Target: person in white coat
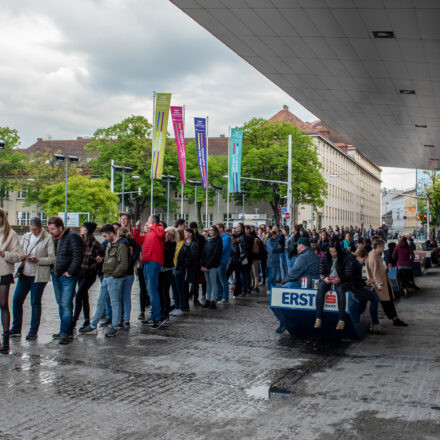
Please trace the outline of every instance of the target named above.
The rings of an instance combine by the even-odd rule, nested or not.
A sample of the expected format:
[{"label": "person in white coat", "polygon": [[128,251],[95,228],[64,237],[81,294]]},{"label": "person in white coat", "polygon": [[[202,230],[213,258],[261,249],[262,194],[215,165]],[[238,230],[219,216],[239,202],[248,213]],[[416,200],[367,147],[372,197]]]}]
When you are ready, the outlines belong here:
[{"label": "person in white coat", "polygon": [[22,248],[16,233],[11,228],[4,210],[0,208],[0,303],[2,327],[3,327],[2,344],[0,348],[1,353],[9,353],[9,330],[10,324],[9,295],[10,285],[14,283],[14,279],[13,275],[16,263],[22,260],[23,254]]},{"label": "person in white coat", "polygon": [[50,279],[51,267],[55,261],[55,250],[52,237],[48,232],[43,229],[40,217],[33,217],[30,221],[30,232],[28,232],[22,237],[21,244],[24,252],[23,259],[19,266],[18,280],[14,294],[12,303],[13,319],[12,326],[10,330],[10,337],[21,337],[23,310],[23,304],[30,291],[31,303],[31,316],[30,329],[26,339],[33,340],[37,338],[41,317],[41,302],[43,293],[47,283]]}]

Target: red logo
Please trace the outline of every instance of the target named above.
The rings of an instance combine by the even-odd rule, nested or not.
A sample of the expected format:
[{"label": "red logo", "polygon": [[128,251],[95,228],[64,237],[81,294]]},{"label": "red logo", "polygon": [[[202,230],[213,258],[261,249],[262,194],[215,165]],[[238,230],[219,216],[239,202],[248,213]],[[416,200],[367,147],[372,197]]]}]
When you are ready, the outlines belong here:
[{"label": "red logo", "polygon": [[326,297],[326,304],[336,304],[337,302],[337,300],[336,295],[332,294],[327,294]]}]

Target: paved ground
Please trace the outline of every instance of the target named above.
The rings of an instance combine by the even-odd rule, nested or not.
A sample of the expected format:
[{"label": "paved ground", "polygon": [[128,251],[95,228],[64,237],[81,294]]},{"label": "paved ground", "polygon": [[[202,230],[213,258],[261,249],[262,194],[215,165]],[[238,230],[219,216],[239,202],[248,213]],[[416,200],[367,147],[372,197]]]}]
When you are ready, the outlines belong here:
[{"label": "paved ground", "polygon": [[[398,303],[399,314],[411,325],[407,329],[395,328],[386,323],[387,335],[370,336],[361,342],[331,342],[299,339],[274,333],[275,321],[265,296],[246,298],[217,310],[198,310],[182,318],[175,318],[167,328],[154,331],[137,326],[113,339],[106,339],[101,332],[98,336],[80,336],[69,346],[60,346],[49,338],[59,325],[52,290],[48,285],[44,298],[44,315],[39,342],[13,340],[10,356],[0,356],[0,386],[2,403],[0,407],[0,439],[320,439],[440,439],[440,332],[438,323],[440,316],[439,270],[433,270],[418,282],[423,291]],[[133,291],[134,317],[138,313],[137,288]],[[92,296],[95,303],[97,294],[96,284]],[[27,325],[30,309],[26,309]]]}]

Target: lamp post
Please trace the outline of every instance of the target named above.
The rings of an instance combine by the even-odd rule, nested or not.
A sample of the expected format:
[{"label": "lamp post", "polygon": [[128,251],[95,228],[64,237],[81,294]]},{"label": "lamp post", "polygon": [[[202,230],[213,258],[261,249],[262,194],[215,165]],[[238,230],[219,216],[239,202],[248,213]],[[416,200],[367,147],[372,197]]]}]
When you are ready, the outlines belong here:
[{"label": "lamp post", "polygon": [[167,181],[167,225],[169,225],[169,220],[170,202],[170,183],[176,181],[176,177],[172,175],[162,175],[162,181]]},{"label": "lamp post", "polygon": [[193,188],[194,186],[195,191],[194,210],[194,221],[197,222],[197,188],[202,186],[202,182],[200,181],[196,181],[188,180],[188,182]]},{"label": "lamp post", "polygon": [[224,187],[212,184],[211,183],[210,187],[217,191],[217,223],[221,222],[220,221],[220,194]]},{"label": "lamp post", "polygon": [[122,189],[121,206],[122,212],[125,212],[125,174],[131,174],[133,171],[133,169],[129,167],[125,167],[119,166],[112,164],[112,170],[116,173],[121,173],[122,175]]},{"label": "lamp post", "polygon": [[70,164],[76,163],[79,161],[79,157],[75,156],[68,156],[60,154],[54,154],[54,157],[57,163],[61,164],[65,164],[65,196],[64,219],[64,223],[66,227],[67,225],[67,219],[68,199],[68,168]]},{"label": "lamp post", "polygon": [[245,198],[247,194],[246,190],[241,192],[242,198],[242,220],[244,223],[245,215]]}]

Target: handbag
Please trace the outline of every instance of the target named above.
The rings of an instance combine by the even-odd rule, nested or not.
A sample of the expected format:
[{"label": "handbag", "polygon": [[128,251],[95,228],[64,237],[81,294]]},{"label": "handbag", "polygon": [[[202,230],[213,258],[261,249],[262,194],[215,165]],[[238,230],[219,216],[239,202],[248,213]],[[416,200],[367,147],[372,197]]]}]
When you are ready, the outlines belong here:
[{"label": "handbag", "polygon": [[[24,268],[26,261],[24,260],[16,264],[14,275],[15,278],[20,278],[23,273]],[[42,239],[43,234],[42,233],[40,237],[30,250],[28,253],[26,248],[26,251],[29,255],[35,248]]]}]

